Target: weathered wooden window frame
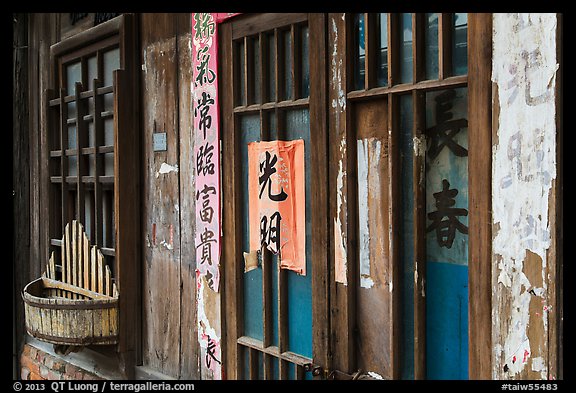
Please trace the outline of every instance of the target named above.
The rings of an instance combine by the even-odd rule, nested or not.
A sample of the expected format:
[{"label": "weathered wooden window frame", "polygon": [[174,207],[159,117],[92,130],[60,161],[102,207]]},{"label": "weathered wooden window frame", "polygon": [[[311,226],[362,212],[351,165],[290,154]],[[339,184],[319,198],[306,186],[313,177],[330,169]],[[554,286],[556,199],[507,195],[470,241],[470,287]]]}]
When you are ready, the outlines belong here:
[{"label": "weathered wooden window frame", "polygon": [[[265,253],[263,264],[263,301],[264,339],[261,343],[242,336],[243,324],[243,292],[242,227],[241,166],[237,164],[240,154],[238,115],[249,113],[260,113],[261,121],[265,111],[272,111],[281,116],[282,110],[308,107],[310,115],[311,161],[311,175],[313,179],[327,179],[326,131],[325,92],[325,14],[258,14],[236,17],[233,22],[221,24],[220,45],[222,55],[221,71],[223,78],[220,87],[222,93],[222,151],[223,175],[222,192],[223,214],[223,238],[222,259],[224,267],[224,292],[222,308],[225,321],[226,341],[223,348],[224,366],[229,379],[237,379],[243,367],[243,360],[239,354],[241,345],[249,351],[249,362],[250,378],[258,374],[256,350],[264,353],[264,378],[269,379],[271,375],[270,361],[273,357],[281,359],[279,373],[281,379],[288,378],[285,361],[295,363],[295,378],[304,378],[304,365],[308,359],[286,351],[285,328],[282,317],[286,309],[285,278],[287,273],[281,268],[278,273],[279,293],[279,347],[271,347],[271,277],[266,260],[271,257]],[[310,36],[309,47],[310,90],[318,93],[309,97],[299,99],[298,68],[293,60],[291,65],[292,81],[292,97],[283,101],[280,60],[276,60],[276,97],[269,97],[264,82],[260,96],[264,103],[253,103],[254,92],[249,88],[251,76],[247,69],[255,67],[247,56],[243,75],[246,97],[237,97],[238,86],[233,85],[235,72],[233,40],[244,38],[245,48],[249,48],[249,36],[260,35],[265,31],[275,31],[275,40],[279,43],[278,34],[285,26],[292,26],[290,30],[292,42],[296,42],[295,38],[298,24],[307,21]],[[312,231],[312,297],[312,340],[313,362],[323,364],[327,363],[328,320],[327,241],[327,181],[311,181],[311,210],[315,212],[311,219]],[[264,52],[267,48],[260,46],[261,76],[266,66]],[[292,45],[292,59],[298,59],[298,45]],[[262,127],[261,140],[268,139],[267,129]]]},{"label": "weathered wooden window frame", "polygon": [[[469,231],[476,234],[469,242],[469,379],[491,379],[491,332],[484,327],[491,326],[491,180],[492,110],[491,60],[492,14],[468,14],[468,74],[464,76],[449,76],[448,61],[440,61],[438,80],[425,82],[421,66],[414,67],[413,83],[398,85],[394,51],[398,50],[393,43],[388,52],[389,81],[387,87],[376,87],[370,69],[365,75],[366,90],[353,91],[351,87],[351,52],[352,32],[342,14],[322,14],[309,19],[310,30],[319,28],[324,39],[311,43],[311,72],[313,63],[326,74],[316,77],[317,84],[310,87],[326,89],[312,105],[317,105],[319,119],[317,155],[313,154],[314,179],[329,178],[328,182],[314,182],[313,192],[328,192],[327,184],[335,185],[337,172],[336,147],[342,138],[351,146],[355,141],[350,129],[351,115],[349,110],[331,110],[328,104],[339,97],[338,87],[345,86],[347,102],[364,100],[374,97],[387,96],[389,100],[389,126],[393,140],[397,132],[397,94],[412,92],[416,114],[420,112],[423,91],[454,87],[468,86],[469,178]],[[354,337],[355,309],[355,268],[357,236],[355,232],[355,177],[350,177],[344,185],[349,207],[347,246],[348,254],[348,286],[340,286],[334,282],[334,246],[327,235],[333,232],[332,217],[336,217],[334,192],[328,198],[328,212],[320,205],[318,219],[313,222],[314,233],[320,233],[314,240],[316,270],[313,279],[313,295],[323,297],[313,305],[314,335],[314,362],[329,370],[337,369],[350,373],[355,372]],[[237,216],[241,208],[238,188],[239,168],[233,166],[234,158],[239,156],[238,136],[234,132],[234,112],[257,110],[249,105],[235,107],[233,95],[224,95],[223,107],[236,108],[232,111],[223,110],[223,178],[235,180],[223,185],[224,207],[223,236],[229,240],[223,250],[226,294],[223,306],[226,316],[227,345],[225,349],[226,363],[230,378],[236,377],[236,342],[241,332],[242,308],[232,300],[241,294],[242,261],[236,260],[241,253],[240,223]],[[415,379],[425,378],[425,301],[415,292]],[[400,313],[401,297],[398,291],[394,294],[391,320],[392,348],[392,378],[399,379],[401,354],[399,350],[401,336]],[[393,200],[391,249],[394,287],[400,288],[399,263],[398,202]],[[424,254],[423,241],[424,205],[416,203],[414,213],[416,221],[415,251],[420,257]],[[343,61],[339,71],[340,84],[335,82],[335,70],[331,70],[325,43],[336,46],[335,50]],[[230,24],[223,24],[221,45],[224,53],[233,54],[231,44],[233,33]],[[415,27],[413,51],[416,62],[421,61],[422,33]],[[391,139],[390,169],[398,172],[398,144]],[[231,81],[234,67],[230,56],[224,56],[221,70]],[[390,14],[388,31],[390,42],[396,42],[392,25],[397,16]],[[423,123],[415,118],[414,136],[421,136]],[[449,59],[449,45],[440,45],[441,59]],[[355,160],[350,150],[345,160],[347,167],[354,168]],[[439,43],[449,43],[446,29],[440,29]],[[346,40],[337,40],[331,28],[332,23]],[[425,192],[417,188],[414,196],[421,202]],[[417,26],[422,22],[414,23],[422,15],[414,14],[412,26]],[[419,168],[421,157],[414,157],[414,168]],[[441,26],[446,26],[447,15],[441,15]],[[268,18],[263,15],[254,18],[266,23]],[[222,88],[229,92],[233,87],[223,84]],[[255,28],[249,23],[245,24],[246,31]],[[399,187],[391,182],[392,193]],[[235,304],[237,309],[230,310],[228,305]],[[373,64],[368,58],[365,65]]]},{"label": "weathered wooden window frame", "polygon": [[[52,45],[50,49],[51,72],[49,85],[58,88],[45,90],[46,114],[47,123],[46,128],[48,149],[52,149],[54,138],[65,135],[59,144],[61,148],[49,151],[49,160],[61,156],[60,174],[66,173],[66,142],[67,124],[62,119],[66,119],[66,103],[73,100],[77,102],[82,98],[92,97],[96,106],[102,94],[113,92],[114,145],[89,148],[74,149],[75,157],[88,153],[114,152],[114,176],[100,176],[95,162],[95,176],[91,179],[83,179],[77,182],[76,192],[82,195],[84,181],[90,181],[94,184],[95,192],[99,192],[100,183],[113,183],[114,191],[113,203],[114,207],[113,228],[115,235],[115,248],[102,250],[107,254],[115,257],[114,276],[120,292],[119,342],[115,349],[118,353],[122,372],[126,378],[133,379],[140,338],[140,307],[138,302],[140,261],[139,240],[140,236],[139,193],[140,174],[140,155],[138,105],[137,39],[135,18],[129,14],[124,14]],[[101,87],[86,80],[88,86],[82,93],[77,89],[74,97],[65,97],[65,82],[62,73],[62,65],[74,58],[83,59],[84,55],[115,46],[120,48],[120,69],[113,72],[113,87]],[[55,204],[60,203],[62,227],[69,218],[67,209],[66,190],[67,179],[52,176],[47,182],[63,184],[61,201],[56,201],[51,191],[48,205],[51,218],[45,222],[50,239],[49,246],[59,246],[53,215],[57,209]],[[84,218],[84,199],[79,197],[76,216]],[[77,142],[79,147],[79,127],[83,122],[77,120]],[[97,67],[102,68],[102,56],[97,55]],[[94,235],[97,241],[103,237],[98,229]],[[96,219],[101,218],[101,209],[96,208]],[[78,173],[81,174],[81,160],[78,160]],[[59,113],[53,114],[53,107],[60,108]],[[99,133],[95,122],[95,135]],[[96,161],[99,154],[93,154]],[[51,168],[48,173],[54,174]]]},{"label": "weathered wooden window frame", "polygon": [[[491,331],[485,327],[491,326],[491,159],[492,135],[492,93],[491,72],[492,14],[468,14],[468,75],[450,76],[451,61],[449,28],[450,14],[439,14],[439,71],[437,80],[425,80],[423,58],[424,43],[423,28],[423,14],[412,14],[413,38],[412,55],[414,60],[412,83],[399,83],[398,39],[394,25],[398,23],[398,14],[388,14],[388,86],[376,87],[374,49],[370,35],[373,19],[371,14],[365,14],[365,57],[364,90],[353,90],[353,55],[354,51],[352,15],[328,14],[329,21],[345,39],[334,43],[337,38],[331,31],[329,39],[339,57],[331,60],[334,64],[343,59],[344,69],[340,69],[341,83],[329,85],[329,99],[337,98],[339,86],[345,86],[347,102],[356,102],[381,97],[388,97],[389,163],[393,179],[399,179],[398,106],[398,95],[411,93],[413,102],[413,138],[421,138],[423,133],[424,91],[468,86],[469,233],[476,235],[469,237],[469,379],[491,379]],[[332,345],[333,367],[349,373],[356,371],[355,345],[353,332],[355,321],[355,297],[357,274],[355,198],[356,192],[355,176],[351,176],[346,183],[344,191],[348,200],[348,232],[347,236],[348,286],[334,285],[331,290],[332,308],[338,310],[330,325],[334,335],[341,336]],[[351,174],[356,164],[354,156],[355,134],[351,120],[351,112],[348,105],[344,110],[330,109],[329,134],[331,150],[330,157],[330,184],[335,184],[338,164],[336,147],[343,139],[348,147],[348,153],[343,162]],[[420,264],[418,270],[418,283],[414,289],[414,379],[426,379],[426,356],[425,299],[418,289],[425,278],[424,264]],[[425,260],[425,191],[420,181],[423,156],[413,156],[414,206],[414,260]],[[393,338],[391,345],[391,377],[399,380],[401,371],[401,291],[395,291],[392,300],[390,333]],[[392,234],[390,253],[394,288],[401,288],[400,237],[398,231],[401,212],[398,198],[392,198],[391,218]],[[391,195],[398,195],[398,181],[390,181]],[[331,217],[337,217],[335,198],[331,198]],[[333,272],[329,282],[335,282]]]}]

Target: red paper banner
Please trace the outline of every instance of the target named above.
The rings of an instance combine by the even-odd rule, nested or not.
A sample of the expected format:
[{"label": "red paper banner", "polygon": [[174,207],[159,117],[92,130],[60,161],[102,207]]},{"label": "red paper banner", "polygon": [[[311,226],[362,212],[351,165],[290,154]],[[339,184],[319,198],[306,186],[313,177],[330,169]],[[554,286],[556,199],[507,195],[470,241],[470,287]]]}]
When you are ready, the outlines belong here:
[{"label": "red paper banner", "polygon": [[260,250],[266,248],[275,254],[279,254],[282,268],[292,270],[302,275],[306,275],[305,234],[305,193],[304,140],[299,140],[287,141],[253,142],[248,144],[250,248],[251,251]]},{"label": "red paper banner", "polygon": [[219,289],[220,229],[220,159],[219,136],[217,57],[217,21],[211,13],[196,13],[192,15],[193,31],[193,98],[194,120],[194,149],[196,169],[195,187],[196,193],[196,236],[195,240],[197,269],[201,275],[206,277],[209,287],[217,293]]}]

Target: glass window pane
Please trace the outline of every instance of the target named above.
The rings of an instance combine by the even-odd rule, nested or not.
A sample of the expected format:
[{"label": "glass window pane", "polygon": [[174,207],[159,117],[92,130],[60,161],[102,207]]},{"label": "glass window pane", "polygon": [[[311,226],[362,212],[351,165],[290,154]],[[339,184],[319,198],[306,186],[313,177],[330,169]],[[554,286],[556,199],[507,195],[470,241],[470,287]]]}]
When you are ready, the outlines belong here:
[{"label": "glass window pane", "polygon": [[75,124],[70,124],[72,125],[68,125],[68,149],[74,149],[77,147],[76,128]]},{"label": "glass window pane", "polygon": [[114,109],[114,97],[113,93],[108,93],[104,94],[104,112],[111,111],[115,110]]},{"label": "glass window pane", "polygon": [[267,34],[268,50],[268,62],[267,67],[268,73],[267,77],[268,85],[268,101],[272,102],[276,101],[276,51],[275,34]]},{"label": "glass window pane", "polygon": [[[97,60],[96,56],[92,56],[87,59],[86,63],[87,69],[87,85],[84,90],[92,90],[93,86],[93,80],[98,79],[97,70]],[[93,102],[93,98],[90,97],[88,100],[88,111],[92,114]]]},{"label": "glass window pane", "polygon": [[310,96],[309,95],[310,80],[309,63],[309,30],[308,26],[302,26],[300,31],[301,47],[301,65],[302,69],[301,74],[301,81],[300,94],[301,98]]},{"label": "glass window pane", "polygon": [[67,95],[71,95],[75,94],[75,82],[82,82],[81,73],[81,62],[77,62],[66,66],[66,83]]},{"label": "glass window pane", "polygon": [[252,61],[253,77],[252,81],[253,85],[253,103],[262,103],[261,96],[261,86],[262,82],[260,62],[260,47],[259,40],[258,36],[250,38],[252,47]]},{"label": "glass window pane", "polygon": [[412,29],[412,14],[408,13],[403,13],[400,17],[401,47],[400,50],[401,59],[400,64],[400,83],[410,83],[413,79],[413,67],[412,42],[413,38]]},{"label": "glass window pane", "polygon": [[92,121],[87,121],[86,123],[88,126],[88,130],[87,147],[94,147],[94,122]]},{"label": "glass window pane", "polygon": [[103,237],[101,246],[104,247],[114,248],[115,236],[115,231],[113,230],[114,214],[114,205],[113,190],[103,190],[102,207],[103,229],[102,233]]},{"label": "glass window pane", "polygon": [[87,81],[89,90],[90,89],[92,89],[92,83],[93,79],[97,79],[98,78],[97,71],[97,60],[96,56],[92,56],[87,59],[86,63],[87,67],[87,76],[88,80]]},{"label": "glass window pane", "polygon": [[404,287],[402,294],[402,300],[404,316],[402,320],[403,328],[403,352],[404,356],[401,367],[401,379],[414,379],[414,358],[413,354],[414,348],[414,299],[413,295],[414,281],[414,217],[413,213],[414,205],[413,178],[413,139],[412,135],[413,123],[413,111],[412,96],[408,94],[400,96],[400,142],[401,174],[401,200],[402,214],[400,235],[401,235],[402,280]]},{"label": "glass window pane", "polygon": [[78,163],[77,156],[73,155],[75,156],[68,156],[68,176],[77,176],[78,172]]},{"label": "glass window pane", "polygon": [[467,13],[453,13],[452,52],[452,59],[453,75],[464,75],[468,73],[467,60]]},{"label": "glass window pane", "polygon": [[104,153],[104,163],[105,167],[104,174],[106,176],[113,176],[114,174],[114,154],[112,153]]},{"label": "glass window pane", "polygon": [[378,86],[388,86],[388,15],[385,13],[380,13],[378,18],[376,19],[377,23],[377,29],[380,32],[376,34],[379,41],[377,44],[378,52],[378,59],[377,82]]},{"label": "glass window pane", "polygon": [[104,119],[104,145],[109,146],[110,146],[114,145],[114,125],[113,118],[108,118]]},{"label": "glass window pane", "polygon": [[236,106],[242,106],[246,105],[245,97],[245,91],[246,91],[244,74],[245,66],[245,54],[244,41],[240,40],[236,43],[235,64],[237,64],[234,71],[235,73],[235,80],[238,82],[234,85],[239,87],[236,92],[235,103]]},{"label": "glass window pane", "polygon": [[425,44],[426,76],[425,74],[426,79],[438,79],[439,66],[438,59],[438,14],[434,13],[427,13],[425,20],[426,25],[424,30],[425,34]]},{"label": "glass window pane", "polygon": [[277,119],[276,115],[274,111],[268,111],[266,112],[265,113],[265,119],[267,127],[269,133],[269,137],[268,140],[277,140],[278,138],[278,132]]},{"label": "glass window pane", "polygon": [[88,239],[92,239],[91,234],[92,225],[93,205],[94,205],[93,201],[94,197],[92,193],[88,192],[84,194],[84,208],[85,212],[84,223],[84,229],[88,238]]},{"label": "glass window pane", "polygon": [[104,86],[111,86],[113,83],[113,71],[120,68],[120,54],[119,47],[111,50],[104,52],[103,57],[103,73],[104,71],[103,80]]},{"label": "glass window pane", "polygon": [[293,95],[292,86],[292,74],[291,70],[292,58],[292,51],[291,32],[288,30],[282,32],[283,49],[284,57],[284,93],[283,100],[291,100]]},{"label": "glass window pane", "polygon": [[[262,269],[258,268],[249,271],[243,274],[244,292],[244,330],[243,334],[260,340],[263,340],[262,301]],[[241,162],[248,163],[248,143],[260,140],[260,133],[261,131],[259,115],[249,115],[245,116],[241,116],[239,120],[240,128]],[[242,215],[242,243],[244,251],[249,251],[250,247],[249,222],[249,203],[248,180],[248,165],[242,165],[242,204],[244,211]]]},{"label": "glass window pane", "polygon": [[353,30],[354,38],[353,42],[354,48],[353,66],[354,70],[354,90],[363,90],[365,87],[365,47],[364,30],[365,32],[364,14],[359,13],[354,15],[353,24],[354,22]]},{"label": "glass window pane", "polygon": [[70,119],[75,119],[77,115],[77,109],[76,102],[74,101],[66,104],[67,106],[67,118]]}]

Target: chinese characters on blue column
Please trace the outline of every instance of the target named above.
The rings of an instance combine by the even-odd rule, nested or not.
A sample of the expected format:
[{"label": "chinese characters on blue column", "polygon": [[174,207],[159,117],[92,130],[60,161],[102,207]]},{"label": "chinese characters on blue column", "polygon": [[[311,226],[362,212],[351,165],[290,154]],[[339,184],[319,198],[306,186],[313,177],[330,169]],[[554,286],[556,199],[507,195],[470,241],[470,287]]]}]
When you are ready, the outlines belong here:
[{"label": "chinese characters on blue column", "polygon": [[[459,193],[458,188],[451,188],[450,182],[462,184],[461,174],[458,168],[466,163],[457,161],[459,159],[466,159],[469,151],[457,141],[458,134],[468,126],[468,121],[464,117],[455,119],[453,107],[457,94],[455,90],[446,90],[434,97],[435,104],[433,109],[436,121],[434,126],[428,128],[426,132],[428,143],[427,158],[428,162],[438,158],[441,152],[447,151],[438,168],[441,181],[441,190],[437,189],[432,195],[434,199],[436,210],[428,213],[427,217],[431,221],[425,232],[435,231],[438,246],[450,249],[453,245],[457,231],[464,235],[468,235],[468,227],[459,219],[468,215],[467,209],[457,205],[456,197]],[[429,187],[435,187],[437,176],[432,181]],[[442,171],[440,167],[446,167]]]},{"label": "chinese characters on blue column", "polygon": [[195,239],[196,253],[196,264],[201,276],[206,278],[209,287],[218,293],[219,281],[220,229],[219,142],[219,138],[217,86],[217,54],[216,50],[217,40],[217,34],[216,21],[211,13],[195,13],[193,17],[193,67],[194,77],[193,92],[194,136],[196,207],[196,235]]},{"label": "chinese characters on blue column", "polygon": [[436,229],[437,243],[443,247],[451,248],[455,237],[456,230],[464,234],[468,234],[468,228],[458,220],[458,216],[468,216],[468,210],[461,208],[454,208],[455,202],[455,197],[459,191],[455,189],[450,189],[450,183],[444,178],[442,182],[443,187],[442,191],[433,194],[436,201],[437,210],[433,212],[428,213],[428,217],[433,223],[427,228],[427,232]]},{"label": "chinese characters on blue column", "polygon": [[452,119],[453,115],[451,111],[454,98],[456,94],[454,90],[448,90],[438,95],[435,99],[436,103],[436,117],[437,125],[427,129],[427,134],[430,139],[431,144],[427,153],[430,159],[435,159],[444,147],[448,147],[452,153],[459,157],[466,157],[468,153],[467,149],[455,142],[454,137],[459,133],[462,128],[467,127],[468,123],[467,119]]}]

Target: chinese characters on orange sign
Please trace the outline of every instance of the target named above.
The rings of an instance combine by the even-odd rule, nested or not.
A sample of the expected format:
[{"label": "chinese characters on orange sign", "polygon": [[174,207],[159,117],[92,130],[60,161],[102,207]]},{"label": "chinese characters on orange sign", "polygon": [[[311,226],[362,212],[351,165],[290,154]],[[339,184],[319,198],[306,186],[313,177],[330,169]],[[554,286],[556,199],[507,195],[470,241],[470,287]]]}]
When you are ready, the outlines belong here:
[{"label": "chinese characters on orange sign", "polygon": [[219,140],[217,81],[217,26],[212,13],[196,13],[192,15],[193,31],[193,97],[194,119],[194,152],[196,167],[195,197],[196,201],[196,236],[195,240],[196,252],[196,264],[200,275],[205,276],[211,289],[218,292],[219,288],[220,229]]},{"label": "chinese characters on orange sign", "polygon": [[302,275],[306,275],[305,242],[305,209],[304,140],[287,141],[253,142],[248,144],[249,190],[250,250],[254,251],[266,248],[275,254],[279,254],[282,268],[292,270]]}]

